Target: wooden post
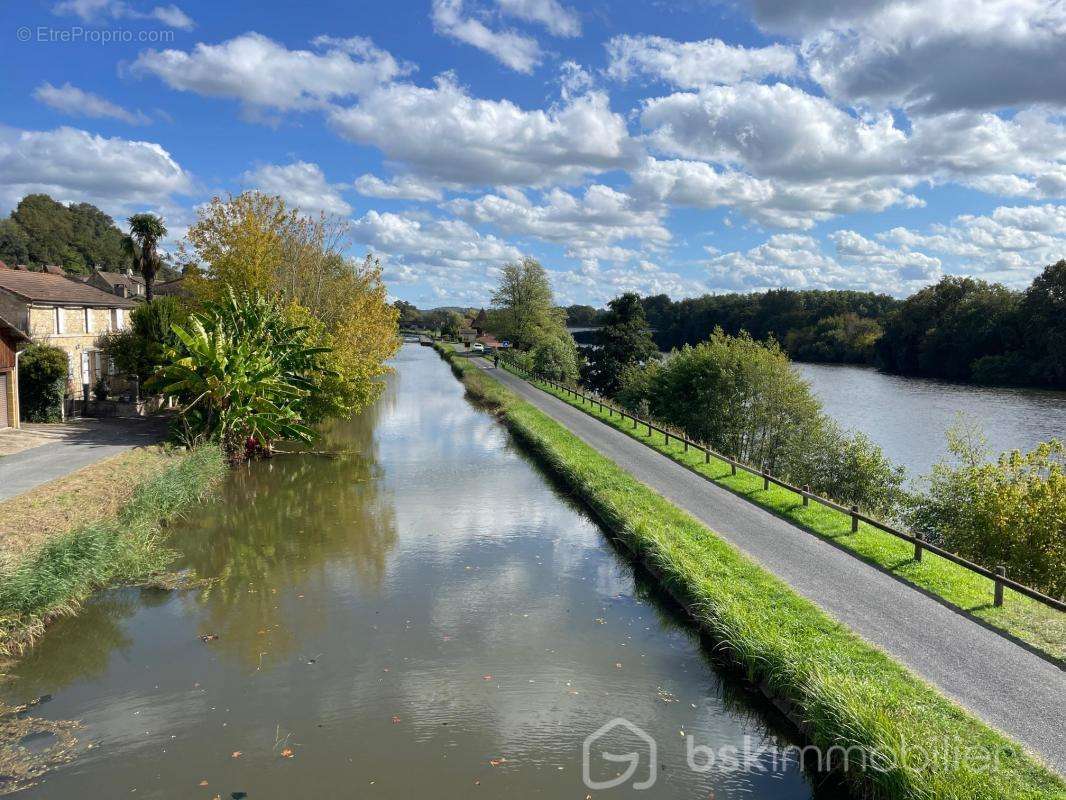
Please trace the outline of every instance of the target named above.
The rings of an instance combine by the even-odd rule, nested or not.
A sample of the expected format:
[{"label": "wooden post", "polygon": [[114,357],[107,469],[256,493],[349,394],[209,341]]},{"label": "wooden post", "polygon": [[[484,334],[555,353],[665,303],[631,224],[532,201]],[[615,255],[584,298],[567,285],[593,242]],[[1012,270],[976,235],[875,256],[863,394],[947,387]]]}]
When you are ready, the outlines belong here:
[{"label": "wooden post", "polygon": [[650,423],[647,423],[647,427],[648,431],[647,435],[650,437],[652,434],[652,427]]},{"label": "wooden post", "polygon": [[858,530],[859,521],[857,516],[859,509],[857,505],[851,505],[851,520],[852,518],[851,531],[852,533],[856,533]]},{"label": "wooden post", "polygon": [[923,535],[920,531],[915,534],[914,560],[921,563],[923,551],[922,544]]},{"label": "wooden post", "polygon": [[802,504],[806,508],[809,504],[809,495],[811,488],[808,484],[803,487]]},{"label": "wooden post", "polygon": [[735,461],[731,460],[730,459],[731,474],[732,476],[736,476],[737,472],[737,466]]},{"label": "wooden post", "polygon": [[689,443],[686,437],[684,440],[683,438],[683,449],[687,454],[689,447]]},{"label": "wooden post", "polygon": [[768,491],[769,487],[769,478],[768,471],[765,469],[762,470],[763,480],[763,489]]},{"label": "wooden post", "polygon": [[710,453],[709,449],[704,449],[705,455],[705,464],[709,464],[710,460]]},{"label": "wooden post", "polygon": [[[1003,605],[1003,583],[998,579],[995,581],[994,596],[994,606],[999,607]],[[997,566],[995,572],[998,578],[1003,578],[1006,577],[1006,568],[1003,566]]]}]

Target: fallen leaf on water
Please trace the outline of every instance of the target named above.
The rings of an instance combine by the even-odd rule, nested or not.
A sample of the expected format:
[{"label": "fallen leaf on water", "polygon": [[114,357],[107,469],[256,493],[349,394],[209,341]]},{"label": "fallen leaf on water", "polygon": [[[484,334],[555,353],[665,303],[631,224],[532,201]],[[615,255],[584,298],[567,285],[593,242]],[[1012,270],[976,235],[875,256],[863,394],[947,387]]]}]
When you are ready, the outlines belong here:
[{"label": "fallen leaf on water", "polygon": [[285,758],[291,758],[294,756],[294,752],[292,748],[287,747],[281,750],[280,755]]},{"label": "fallen leaf on water", "polygon": [[204,787],[208,786],[209,784],[207,780],[202,780],[199,784],[199,786]]},{"label": "fallen leaf on water", "polygon": [[501,757],[499,758],[490,759],[489,764],[494,767],[495,767],[506,762],[506,757]]},{"label": "fallen leaf on water", "polygon": [[483,680],[487,681],[491,681],[494,677],[491,675],[483,675]]},{"label": "fallen leaf on water", "polygon": [[235,751],[231,754],[231,758],[236,759],[241,757],[243,752],[239,751]]},{"label": "fallen leaf on water", "polygon": [[392,723],[397,724],[401,722],[401,717],[398,715],[393,715],[392,718]]},{"label": "fallen leaf on water", "polygon": [[218,634],[211,633],[207,634],[203,634],[198,637],[204,643],[212,641],[218,640],[219,638]]},{"label": "fallen leaf on water", "polygon": [[615,666],[617,669],[621,669],[622,668],[622,664],[621,662],[617,662],[616,661]]}]

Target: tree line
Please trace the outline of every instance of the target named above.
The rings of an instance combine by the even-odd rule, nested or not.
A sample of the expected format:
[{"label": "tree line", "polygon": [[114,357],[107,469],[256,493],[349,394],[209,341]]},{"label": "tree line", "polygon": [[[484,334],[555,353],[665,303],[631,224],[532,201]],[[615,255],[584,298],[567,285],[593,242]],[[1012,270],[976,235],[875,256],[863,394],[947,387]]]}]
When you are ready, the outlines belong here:
[{"label": "tree line", "polygon": [[[800,361],[873,365],[891,373],[975,383],[1066,387],[1066,260],[1047,266],[1023,292],[978,279],[949,276],[903,300],[871,292],[779,289],[761,293],[711,295],[674,301],[664,294],[639,298],[657,348],[664,352],[705,341],[718,328],[733,337],[745,332],[758,341],[773,339],[789,357]],[[567,306],[567,324],[572,327],[603,326],[609,312],[586,305]],[[595,332],[585,331],[574,334],[581,344],[593,344]]]}]

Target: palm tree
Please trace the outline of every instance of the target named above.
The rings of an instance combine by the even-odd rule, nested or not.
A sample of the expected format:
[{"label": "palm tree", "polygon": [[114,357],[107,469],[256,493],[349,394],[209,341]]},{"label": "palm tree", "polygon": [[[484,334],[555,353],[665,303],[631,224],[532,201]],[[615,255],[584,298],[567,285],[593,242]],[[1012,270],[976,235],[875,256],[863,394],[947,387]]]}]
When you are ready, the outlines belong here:
[{"label": "palm tree", "polygon": [[145,297],[147,302],[151,302],[153,298],[153,289],[156,273],[159,266],[160,260],[157,250],[158,241],[167,235],[167,230],[162,219],[152,213],[141,213],[131,216],[128,221],[130,226],[130,237],[136,245],[135,256],[135,262],[145,281]]}]

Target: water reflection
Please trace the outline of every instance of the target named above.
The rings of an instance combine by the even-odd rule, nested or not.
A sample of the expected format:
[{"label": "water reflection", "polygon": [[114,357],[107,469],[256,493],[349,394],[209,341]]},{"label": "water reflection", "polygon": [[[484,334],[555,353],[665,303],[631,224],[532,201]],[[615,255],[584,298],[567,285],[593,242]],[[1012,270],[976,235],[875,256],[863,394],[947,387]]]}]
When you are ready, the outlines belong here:
[{"label": "water reflection", "polygon": [[[711,653],[672,604],[610,547],[599,528],[514,449],[501,425],[463,400],[461,388],[432,351],[409,346],[401,352],[388,391],[372,413],[331,429],[315,449],[344,456],[286,455],[234,475],[219,499],[176,528],[173,540],[188,564],[215,582],[206,590],[150,599],[135,592],[110,592],[92,604],[90,612],[52,631],[33,658],[21,663],[11,694],[54,692],[48,713],[84,721],[86,739],[96,745],[25,796],[93,798],[203,796],[247,792],[249,797],[416,797],[585,796],[580,763],[582,739],[610,718],[624,715],[657,737],[662,765],[655,797],[831,797],[833,790],[814,786],[796,765],[774,771],[693,773],[686,768],[683,732],[708,745],[790,741],[788,730],[771,708],[716,670]],[[279,743],[293,750],[293,758],[281,757]]]}]

